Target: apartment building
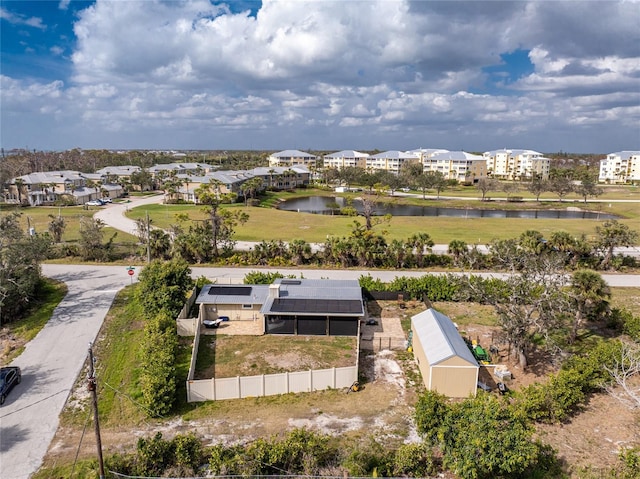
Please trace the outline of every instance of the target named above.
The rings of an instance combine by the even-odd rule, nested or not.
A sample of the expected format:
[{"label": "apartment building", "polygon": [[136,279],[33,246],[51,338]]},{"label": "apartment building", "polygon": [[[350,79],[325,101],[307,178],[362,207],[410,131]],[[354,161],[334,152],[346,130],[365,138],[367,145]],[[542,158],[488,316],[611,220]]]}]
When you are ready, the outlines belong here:
[{"label": "apartment building", "polygon": [[549,175],[551,159],[546,158],[540,153],[532,150],[518,149],[502,149],[484,152],[483,156],[487,164],[487,173],[494,178],[511,180],[529,178],[539,174],[542,178],[547,179]]},{"label": "apartment building", "polygon": [[395,174],[398,174],[403,164],[410,161],[420,162],[419,156],[415,154],[403,152],[396,150],[390,150],[375,155],[369,156],[366,160],[366,168],[369,170],[382,170],[389,171]]},{"label": "apartment building", "polygon": [[608,154],[606,158],[600,161],[599,177],[599,181],[610,183],[633,183],[640,182],[640,151],[621,151]]},{"label": "apartment building", "polygon": [[269,162],[269,166],[279,166],[290,167],[296,165],[303,165],[309,168],[315,168],[317,165],[318,157],[308,153],[297,150],[284,150],[270,155],[268,159]]},{"label": "apartment building", "polygon": [[366,168],[366,162],[370,155],[366,153],[359,152],[354,150],[344,150],[323,156],[324,168],[332,168],[340,170],[346,167],[353,167]]},{"label": "apartment building", "polygon": [[447,180],[455,180],[461,183],[468,182],[472,183],[487,177],[487,163],[482,155],[477,155],[462,151],[441,151],[423,159],[424,172],[435,171],[440,172]]}]

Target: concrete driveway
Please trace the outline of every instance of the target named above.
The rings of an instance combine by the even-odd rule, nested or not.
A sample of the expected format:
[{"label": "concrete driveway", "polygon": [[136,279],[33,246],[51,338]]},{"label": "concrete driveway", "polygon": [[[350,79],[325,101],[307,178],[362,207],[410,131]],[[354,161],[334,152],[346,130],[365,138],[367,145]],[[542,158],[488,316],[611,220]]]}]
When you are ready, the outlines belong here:
[{"label": "concrete driveway", "polygon": [[[11,363],[22,368],[22,382],[13,390],[0,410],[0,477],[4,479],[25,479],[38,470],[49,445],[58,427],[58,417],[67,399],[69,392],[80,372],[87,356],[89,342],[95,341],[103,320],[111,305],[117,291],[128,284],[130,280],[124,267],[104,267],[57,265],[43,265],[43,274],[65,282],[68,287],[68,294],[55,310],[51,319],[35,338],[28,343],[24,352]],[[90,435],[85,437],[85,441],[94,441]]]}]

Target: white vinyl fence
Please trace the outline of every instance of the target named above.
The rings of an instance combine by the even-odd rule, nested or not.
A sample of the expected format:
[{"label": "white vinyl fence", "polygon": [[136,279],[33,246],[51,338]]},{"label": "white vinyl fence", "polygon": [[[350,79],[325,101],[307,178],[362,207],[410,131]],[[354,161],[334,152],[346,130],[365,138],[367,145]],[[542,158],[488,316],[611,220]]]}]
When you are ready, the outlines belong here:
[{"label": "white vinyl fence", "polygon": [[[264,375],[215,379],[191,380],[186,381],[188,402],[195,402],[211,400],[219,400],[274,395],[290,393],[307,392],[328,389],[336,389],[349,387],[357,380],[358,372],[357,366],[344,367]],[[194,345],[195,352],[197,355],[197,339]],[[192,377],[190,368],[190,377]]]}]

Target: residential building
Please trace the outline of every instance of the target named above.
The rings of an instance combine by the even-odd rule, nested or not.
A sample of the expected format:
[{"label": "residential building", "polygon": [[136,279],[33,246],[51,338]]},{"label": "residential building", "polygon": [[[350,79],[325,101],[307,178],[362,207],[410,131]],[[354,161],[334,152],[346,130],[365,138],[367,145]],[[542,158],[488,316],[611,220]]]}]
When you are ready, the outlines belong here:
[{"label": "residential building", "polygon": [[366,160],[371,155],[353,150],[343,150],[338,152],[323,156],[324,168],[332,168],[340,170],[346,167],[353,167],[366,168]]},{"label": "residential building", "polygon": [[32,173],[12,179],[5,194],[5,202],[10,203],[28,204],[33,206],[51,205],[65,196],[68,202],[75,204],[83,204],[88,201],[106,196],[114,198],[123,195],[123,189],[121,185],[103,182],[103,175],[82,173],[77,171],[63,170],[59,171],[41,172]]},{"label": "residential building", "polygon": [[264,188],[281,190],[285,190],[309,186],[311,179],[311,172],[307,166],[303,165],[295,165],[291,167],[276,166],[272,167],[258,167],[248,171],[255,177],[262,177]]},{"label": "residential building", "polygon": [[364,319],[365,311],[361,288],[357,280],[299,279],[290,279],[278,278],[270,285],[221,285],[215,284],[204,286],[196,300],[200,313],[200,321],[226,316],[232,320],[251,320],[260,322],[262,334],[353,336],[358,336],[360,320]]},{"label": "residential building", "polygon": [[546,158],[540,153],[532,150],[518,149],[502,149],[500,150],[487,151],[483,155],[487,163],[487,173],[494,178],[501,179],[514,180],[531,178],[535,175],[538,175],[544,179],[547,179],[549,175],[551,159]]},{"label": "residential building", "polygon": [[398,174],[403,164],[410,161],[420,162],[419,156],[415,154],[403,152],[396,150],[390,150],[378,154],[369,156],[366,160],[366,166],[367,170],[378,170],[389,171],[395,174]]},{"label": "residential building", "polygon": [[314,169],[317,165],[318,157],[309,153],[304,152],[297,150],[284,150],[270,155],[268,159],[270,167],[277,166],[291,167],[297,165],[303,165]]},{"label": "residential building", "polygon": [[133,174],[142,171],[141,166],[125,165],[123,166],[112,166],[103,168],[96,171],[96,173],[100,175],[105,183],[117,183],[124,184],[130,182],[131,176]]},{"label": "residential building", "polygon": [[422,160],[425,172],[432,171],[440,172],[447,180],[455,180],[460,183],[467,182],[476,182],[482,178],[486,178],[487,174],[487,164],[483,157],[462,151],[442,151],[424,157]]},{"label": "residential building", "polygon": [[599,181],[610,183],[636,183],[640,182],[640,151],[622,151],[608,154],[606,158],[600,161]]}]

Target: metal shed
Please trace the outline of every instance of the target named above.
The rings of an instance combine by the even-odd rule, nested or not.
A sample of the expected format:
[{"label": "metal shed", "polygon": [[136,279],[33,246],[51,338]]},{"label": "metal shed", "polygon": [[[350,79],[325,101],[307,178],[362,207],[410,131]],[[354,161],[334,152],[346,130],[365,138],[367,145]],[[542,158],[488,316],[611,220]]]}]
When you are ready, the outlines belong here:
[{"label": "metal shed", "polygon": [[411,317],[413,335],[412,344],[414,357],[418,364],[426,389],[438,392],[447,396],[459,398],[475,396],[478,380],[479,366],[473,355],[449,317],[431,308]]}]

